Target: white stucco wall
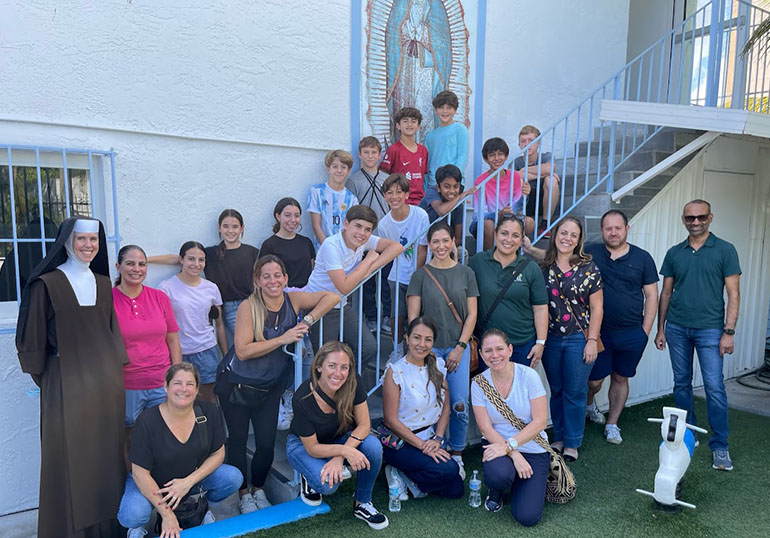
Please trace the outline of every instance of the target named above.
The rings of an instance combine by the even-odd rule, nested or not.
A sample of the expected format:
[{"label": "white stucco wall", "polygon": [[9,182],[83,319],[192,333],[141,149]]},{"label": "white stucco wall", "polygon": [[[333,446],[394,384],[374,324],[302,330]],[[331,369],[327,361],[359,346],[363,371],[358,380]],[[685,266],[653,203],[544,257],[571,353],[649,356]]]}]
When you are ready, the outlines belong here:
[{"label": "white stucco wall", "polygon": [[628,0],[599,0],[588,2],[561,0],[538,2],[526,0],[489,0],[487,14],[483,139],[502,136],[511,148],[518,148],[518,131],[524,124],[533,124],[544,130],[564,115],[626,63],[626,52],[629,6]]}]

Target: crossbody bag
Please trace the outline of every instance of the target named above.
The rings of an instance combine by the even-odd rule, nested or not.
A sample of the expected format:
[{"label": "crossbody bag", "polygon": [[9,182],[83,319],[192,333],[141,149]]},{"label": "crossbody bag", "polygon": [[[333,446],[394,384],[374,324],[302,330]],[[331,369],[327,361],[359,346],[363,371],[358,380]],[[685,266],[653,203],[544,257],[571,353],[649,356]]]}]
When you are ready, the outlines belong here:
[{"label": "crossbody bag", "polygon": [[[571,316],[575,319],[576,323],[583,334],[587,342],[589,337],[588,329],[583,327],[578,316],[576,316],[571,306],[569,298],[567,298],[565,293],[564,297],[564,301],[565,305],[569,311]],[[601,336],[599,335],[596,340],[597,348],[597,353],[600,353],[606,349],[601,339]],[[563,294],[562,280],[557,278],[559,282],[559,286]]]},{"label": "crossbody bag", "polygon": [[[533,440],[540,446],[548,452],[550,457],[549,470],[546,483],[546,498],[548,502],[562,504],[569,502],[576,496],[577,485],[573,474],[567,465],[562,455],[556,452],[542,436],[538,434]],[[515,415],[507,403],[482,373],[472,378],[482,390],[489,401],[494,405],[498,412],[516,428],[521,431],[528,425]]]},{"label": "crossbody bag", "polygon": [[[460,326],[461,330],[464,326],[464,322],[457,311],[453,303],[446,292],[437,279],[428,268],[428,266],[424,264],[423,268],[427,274],[439,290],[456,320]],[[470,352],[470,372],[473,372],[477,370],[479,365],[478,344],[478,338],[473,334],[469,340],[468,345]]]}]

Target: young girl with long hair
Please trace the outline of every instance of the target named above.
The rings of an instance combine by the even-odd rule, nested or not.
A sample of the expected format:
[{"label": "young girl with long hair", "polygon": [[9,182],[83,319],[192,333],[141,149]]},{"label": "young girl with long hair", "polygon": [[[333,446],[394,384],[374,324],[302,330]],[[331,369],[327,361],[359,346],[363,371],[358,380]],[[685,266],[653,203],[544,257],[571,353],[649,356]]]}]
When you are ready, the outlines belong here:
[{"label": "young girl with long hair", "polygon": [[206,266],[206,257],[203,245],[194,241],[187,241],[180,249],[178,261],[183,266],[180,272],[161,283],[158,288],[170,298],[179,329],[179,337],[183,361],[194,364],[201,376],[200,399],[215,403],[216,399],[213,390],[220,353],[226,353],[227,347],[224,325],[222,319],[222,299],[219,288],[211,282],[200,276]]},{"label": "young girl with long hair", "polygon": [[[233,380],[247,386],[246,390],[258,396],[254,400],[237,402],[220,398],[229,433],[228,441],[227,462],[235,466],[242,472],[244,479],[240,491],[239,508],[243,514],[271,506],[262,488],[272,463],[278,416],[279,400],[291,370],[291,357],[283,351],[283,345],[292,345],[303,338],[311,325],[339,301],[339,296],[330,292],[307,293],[296,291],[286,292],[287,272],[283,262],[274,255],[261,256],[253,268],[254,290],[238,309],[235,328],[235,357],[230,364]],[[251,480],[247,471],[246,447],[250,422],[255,432],[255,450],[251,465]]]},{"label": "young girl with long hair", "polygon": [[407,488],[416,499],[433,492],[447,498],[460,498],[463,494],[463,479],[459,476],[459,465],[444,448],[446,430],[449,423],[448,388],[444,374],[446,370],[443,359],[438,359],[432,350],[438,330],[436,326],[429,318],[417,317],[410,322],[406,330],[406,341],[408,350],[405,356],[387,366],[383,384],[383,407],[385,424],[405,442],[400,449],[383,448],[383,457],[388,464],[385,469],[389,487],[398,489],[402,500],[408,499]]},{"label": "young girl with long hair", "polygon": [[[205,277],[218,287],[223,301],[222,310],[226,337],[228,346],[232,346],[236,314],[239,304],[252,292],[251,277],[253,267],[259,255],[259,249],[242,241],[245,228],[242,214],[234,209],[225,209],[219,214],[217,227],[221,240],[217,245],[204,248],[206,259]],[[176,255],[159,255],[149,257],[148,262],[173,265],[180,262]]]},{"label": "young girl with long hair", "polygon": [[279,200],[274,209],[273,214],[276,222],[273,227],[274,234],[265,240],[260,248],[261,256],[272,254],[278,256],[284,263],[289,273],[288,287],[299,288],[305,286],[312,271],[315,258],[315,249],[310,239],[297,233],[301,228],[301,220],[302,210],[298,201],[290,197],[286,197]]},{"label": "young girl with long hair", "polygon": [[321,505],[321,494],[333,494],[337,489],[343,477],[343,463],[346,459],[350,467],[357,475],[353,511],[354,516],[365,521],[372,529],[379,530],[388,526],[388,519],[372,505],[372,492],[382,462],[382,444],[369,432],[371,428],[366,391],[356,375],[354,355],[349,346],[341,342],[332,340],[325,343],[318,351],[311,366],[311,377],[303,382],[295,393],[293,405],[294,413],[286,449],[288,461],[301,475],[300,496],[302,501],[312,506]]}]

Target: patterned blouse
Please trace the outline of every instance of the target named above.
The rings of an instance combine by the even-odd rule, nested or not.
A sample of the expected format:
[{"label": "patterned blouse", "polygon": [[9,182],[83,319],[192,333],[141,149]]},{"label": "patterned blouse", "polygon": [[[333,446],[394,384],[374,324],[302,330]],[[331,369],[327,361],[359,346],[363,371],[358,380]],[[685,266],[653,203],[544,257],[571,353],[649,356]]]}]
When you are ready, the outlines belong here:
[{"label": "patterned blouse", "polygon": [[[558,336],[566,336],[574,334],[588,328],[590,321],[590,311],[589,296],[602,288],[601,274],[593,260],[583,264],[575,266],[563,273],[555,262],[549,267],[543,270],[549,299],[549,333]],[[579,319],[579,324],[566,305],[566,300],[569,300],[572,311]]]}]

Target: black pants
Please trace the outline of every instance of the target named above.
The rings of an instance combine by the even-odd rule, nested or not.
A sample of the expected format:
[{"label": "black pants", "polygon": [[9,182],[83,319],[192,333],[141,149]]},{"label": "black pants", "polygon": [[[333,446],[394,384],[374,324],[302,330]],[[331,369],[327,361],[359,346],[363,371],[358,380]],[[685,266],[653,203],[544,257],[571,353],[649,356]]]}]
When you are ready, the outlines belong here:
[{"label": "black pants", "polygon": [[488,488],[511,492],[511,511],[514,518],[523,525],[532,526],[541,520],[545,500],[546,480],[548,475],[550,463],[550,455],[546,452],[537,454],[521,453],[532,468],[533,474],[529,479],[522,479],[518,477],[513,462],[510,457],[504,456],[482,463],[484,482]]},{"label": "black pants", "polygon": [[247,460],[246,449],[250,422],[253,427],[255,440],[255,451],[251,465],[251,484],[259,489],[263,486],[273,461],[280,398],[284,390],[284,385],[282,382],[270,389],[262,405],[254,408],[231,404],[229,401],[219,400],[224,414],[228,429],[227,454],[226,463],[237,467],[241,472],[244,478],[243,483],[240,489],[245,489],[249,482],[246,467]]}]

